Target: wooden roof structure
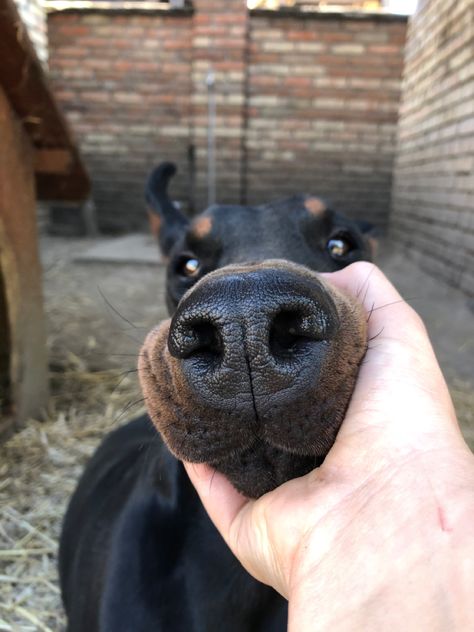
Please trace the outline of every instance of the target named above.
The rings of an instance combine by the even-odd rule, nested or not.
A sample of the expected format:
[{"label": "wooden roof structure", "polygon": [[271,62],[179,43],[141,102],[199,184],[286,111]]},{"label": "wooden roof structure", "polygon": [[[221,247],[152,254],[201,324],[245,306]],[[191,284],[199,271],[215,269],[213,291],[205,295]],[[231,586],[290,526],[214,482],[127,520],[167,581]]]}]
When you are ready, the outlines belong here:
[{"label": "wooden roof structure", "polygon": [[36,176],[37,197],[42,200],[61,200],[80,201],[88,196],[90,185],[89,179],[70,129],[54,98],[50,85],[13,0],[0,0],[0,83],[15,113],[22,123],[34,149],[34,168]]}]

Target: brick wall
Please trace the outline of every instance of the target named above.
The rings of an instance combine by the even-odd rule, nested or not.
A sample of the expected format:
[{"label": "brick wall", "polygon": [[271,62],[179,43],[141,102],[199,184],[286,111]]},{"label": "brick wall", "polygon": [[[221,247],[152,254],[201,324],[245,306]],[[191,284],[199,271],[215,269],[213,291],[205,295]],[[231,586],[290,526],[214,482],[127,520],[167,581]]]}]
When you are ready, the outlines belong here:
[{"label": "brick wall", "polygon": [[193,142],[196,157],[195,170],[196,183],[195,203],[198,208],[207,203],[207,178],[208,90],[206,81],[210,67],[212,68],[215,81],[215,96],[216,110],[215,137],[217,172],[216,194],[218,202],[225,203],[239,202],[241,197],[243,135],[244,131],[244,104],[246,69],[246,44],[248,25],[248,14],[245,3],[241,0],[194,0],[193,33],[193,113],[194,117]]},{"label": "brick wall", "polygon": [[349,8],[353,10],[363,9],[368,7],[372,10],[381,8],[383,0],[248,0],[247,4],[251,8],[268,8],[275,9],[287,7],[300,6],[306,9],[320,8],[331,9]]},{"label": "brick wall", "polygon": [[160,160],[173,160],[181,167],[174,190],[177,198],[188,204],[190,177],[188,152],[191,132],[192,54],[192,23],[188,14],[163,11],[156,14],[58,13],[49,14],[50,68],[56,95],[73,127],[93,183],[93,196],[97,209],[100,228],[105,231],[134,230],[143,226],[145,217],[143,198],[144,180],[149,169]]},{"label": "brick wall", "polygon": [[39,0],[15,0],[18,10],[25,25],[28,31],[29,36],[35,47],[38,56],[43,63],[47,64],[48,48],[47,39],[46,16],[43,6]]},{"label": "brick wall", "polygon": [[398,155],[396,163],[391,221],[391,235],[406,246],[408,255],[419,261],[423,267],[443,280],[460,287],[469,295],[474,294],[474,0],[423,0],[410,25],[406,53],[406,64],[398,139]]},{"label": "brick wall", "polygon": [[54,12],[49,15],[50,63],[56,94],[74,127],[91,174],[100,227],[108,232],[140,228],[145,220],[142,191],[145,175],[152,164],[166,158],[178,162],[181,176],[173,186],[173,197],[199,209],[207,202],[207,89],[204,81],[210,66],[215,70],[217,111],[216,130],[217,175],[217,201],[255,203],[297,190],[317,192],[333,200],[344,210],[384,224],[388,213],[403,47],[406,24],[403,18],[365,16],[361,18],[315,13],[303,20],[299,12],[246,11],[244,0],[194,0],[194,11],[86,11]]},{"label": "brick wall", "polygon": [[402,67],[405,23],[398,21],[379,22],[375,19],[352,20],[343,17],[327,19],[314,16],[304,18],[255,15],[251,22],[251,40],[249,74],[248,166],[247,179],[250,200],[264,200],[269,194],[280,195],[296,191],[313,191],[328,198],[349,214],[356,214],[383,225],[388,214]]}]

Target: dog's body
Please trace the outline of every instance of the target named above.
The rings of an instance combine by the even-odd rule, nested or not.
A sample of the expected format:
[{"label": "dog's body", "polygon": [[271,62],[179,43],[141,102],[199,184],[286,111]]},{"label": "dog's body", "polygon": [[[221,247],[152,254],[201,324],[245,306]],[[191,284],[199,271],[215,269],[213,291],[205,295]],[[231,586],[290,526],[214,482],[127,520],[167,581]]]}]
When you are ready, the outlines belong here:
[{"label": "dog's body", "polygon": [[[60,551],[60,576],[70,632],[122,632],[281,631],[286,630],[287,602],[270,588],[251,578],[235,559],[208,518],[179,461],[170,452],[189,461],[205,461],[224,472],[239,490],[255,498],[288,479],[303,474],[321,463],[341,423],[365,347],[365,322],[358,307],[322,282],[311,270],[329,271],[370,256],[369,247],[356,225],[331,211],[316,197],[298,197],[266,208],[214,207],[190,223],[166,199],[166,184],[174,169],[164,164],[149,180],[148,199],[160,218],[160,244],[168,259],[168,306],[175,317],[150,334],[141,356],[141,378],[151,417],[167,442],[166,447],[147,416],[135,420],[109,435],[92,458],[73,497],[64,522]],[[276,233],[285,221],[284,233]]]},{"label": "dog's body", "polygon": [[281,597],[249,576],[229,551],[207,516],[180,462],[172,456],[160,439],[146,415],[131,422],[109,435],[90,461],[69,510],[64,524],[60,563],[64,600],[69,622],[68,632],[92,632],[98,630],[110,632],[187,632],[222,629],[230,632],[248,630],[267,632],[285,630],[286,604]]}]

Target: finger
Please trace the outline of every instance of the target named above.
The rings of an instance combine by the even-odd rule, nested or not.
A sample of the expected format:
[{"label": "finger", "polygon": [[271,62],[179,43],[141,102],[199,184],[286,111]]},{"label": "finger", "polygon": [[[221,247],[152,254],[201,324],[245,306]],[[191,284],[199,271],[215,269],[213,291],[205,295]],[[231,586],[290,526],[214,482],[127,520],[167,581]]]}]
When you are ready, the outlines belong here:
[{"label": "finger", "polygon": [[233,524],[244,507],[252,501],[241,495],[223,475],[207,465],[184,462],[184,466],[192,483],[196,490],[211,519],[218,529],[228,544],[230,545],[230,535]]},{"label": "finger", "polygon": [[417,314],[403,299],[381,271],[374,264],[358,263],[338,272],[324,275],[326,280],[356,298],[364,304],[368,320],[368,350],[362,363],[354,392],[338,438],[342,440],[347,434],[356,435],[369,428],[381,430],[383,447],[409,444],[421,436],[436,436],[440,441],[446,438],[438,433],[439,429],[454,430],[460,436],[450,396],[423,323]]},{"label": "finger", "polygon": [[358,262],[336,272],[320,274],[324,279],[341,290],[350,295],[364,306],[367,315],[368,335],[369,339],[382,332],[387,337],[399,340],[405,345],[409,343],[416,343],[421,332],[426,340],[426,331],[420,318],[416,313],[407,303],[378,267],[373,264],[365,262]]}]

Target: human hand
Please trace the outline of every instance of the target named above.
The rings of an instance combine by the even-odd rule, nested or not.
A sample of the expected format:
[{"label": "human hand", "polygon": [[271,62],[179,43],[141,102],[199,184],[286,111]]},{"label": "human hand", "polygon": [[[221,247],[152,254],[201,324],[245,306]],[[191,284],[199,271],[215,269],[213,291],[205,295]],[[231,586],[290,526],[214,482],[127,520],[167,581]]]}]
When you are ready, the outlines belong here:
[{"label": "human hand", "polygon": [[474,579],[474,459],[459,431],[452,403],[422,321],[375,266],[358,262],[341,271],[324,276],[337,287],[362,298],[369,317],[369,345],[345,419],[334,444],[321,467],[303,477],[288,482],[254,502],[241,496],[222,475],[204,465],[184,464],[213,522],[239,560],[254,577],[273,587],[289,600],[289,629],[301,632],[308,630],[468,630],[474,626],[474,601],[471,596]]}]

